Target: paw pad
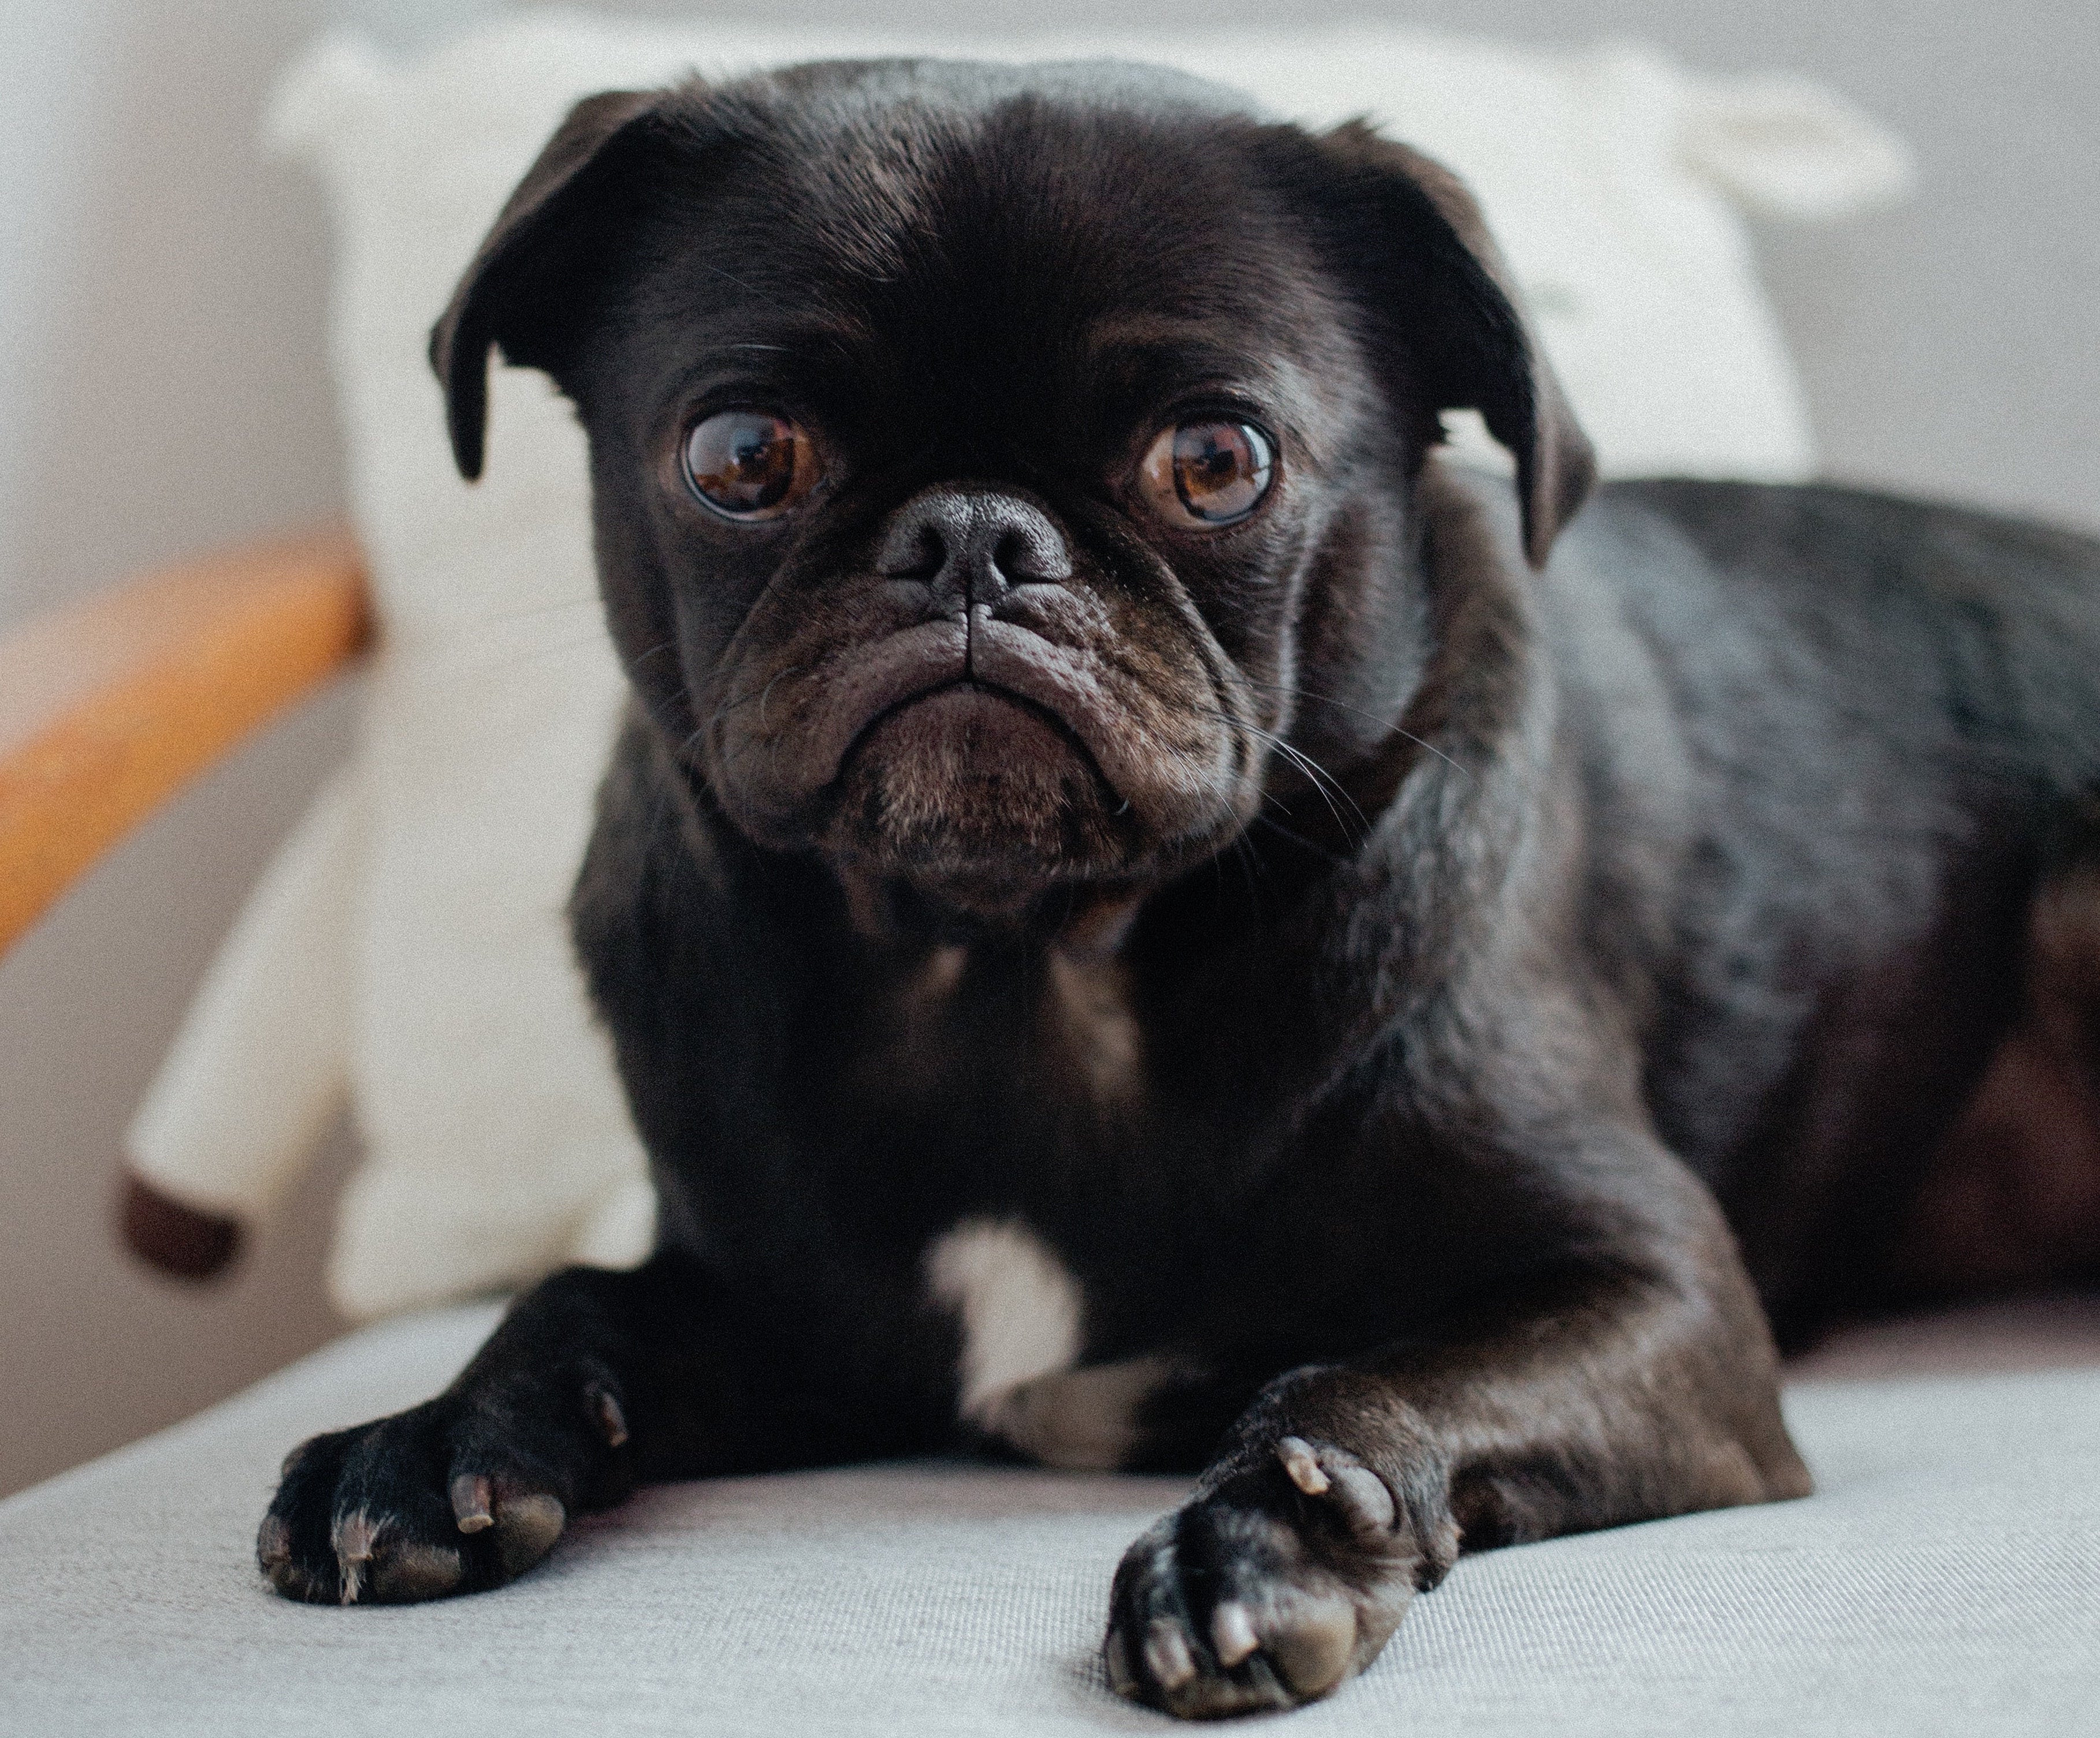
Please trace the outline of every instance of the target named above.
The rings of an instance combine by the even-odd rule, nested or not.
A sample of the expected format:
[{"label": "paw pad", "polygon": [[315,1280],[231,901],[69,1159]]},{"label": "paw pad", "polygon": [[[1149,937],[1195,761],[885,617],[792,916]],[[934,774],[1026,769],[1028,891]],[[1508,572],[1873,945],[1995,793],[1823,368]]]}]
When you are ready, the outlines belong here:
[{"label": "paw pad", "polygon": [[1102,1662],[1112,1689],[1184,1718],[1207,1718],[1295,1705],[1326,1696],[1376,1657],[1414,1590],[1414,1545],[1396,1527],[1401,1512],[1384,1480],[1350,1452],[1293,1435],[1273,1444],[1273,1457],[1248,1462],[1149,1531],[1126,1555],[1117,1576]]},{"label": "paw pad", "polygon": [[[346,1606],[414,1602],[496,1586],[519,1576],[545,1556],[566,1526],[568,1508],[547,1486],[564,1477],[553,1456],[498,1439],[482,1419],[443,1400],[351,1431],[315,1439],[294,1453],[257,1537],[257,1564],[277,1592],[306,1602]],[[609,1396],[589,1414],[589,1423],[608,1436],[625,1424]],[[559,1449],[564,1439],[549,1434],[540,1445]]]}]

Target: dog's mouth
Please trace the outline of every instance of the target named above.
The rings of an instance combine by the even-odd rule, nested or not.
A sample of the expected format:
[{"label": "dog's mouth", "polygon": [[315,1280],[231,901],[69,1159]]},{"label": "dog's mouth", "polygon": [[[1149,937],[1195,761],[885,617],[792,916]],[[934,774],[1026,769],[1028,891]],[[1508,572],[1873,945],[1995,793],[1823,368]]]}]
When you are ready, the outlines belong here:
[{"label": "dog's mouth", "polygon": [[884,705],[852,736],[829,790],[828,842],[844,856],[913,881],[1000,877],[1009,889],[1059,871],[1085,872],[1121,857],[1128,843],[1118,812],[1128,810],[1079,730],[1055,706],[966,674],[934,682]]},{"label": "dog's mouth", "polygon": [[1191,849],[1213,834],[1235,800],[1236,746],[1202,704],[1200,668],[1177,684],[1143,648],[1053,638],[1013,621],[918,622],[841,648],[778,647],[772,672],[733,672],[708,772],[739,823],[759,842],[818,851],[865,872],[929,884],[961,878],[1021,884],[1115,880]]},{"label": "dog's mouth", "polygon": [[972,674],[964,674],[902,697],[882,708],[855,733],[840,757],[837,783],[849,777],[857,758],[878,741],[890,753],[919,747],[952,749],[965,759],[990,765],[1009,765],[1018,758],[1065,755],[1076,759],[1105,792],[1114,790],[1085,740],[1067,719],[1051,706]]},{"label": "dog's mouth", "polygon": [[1003,782],[1051,779],[1118,806],[1117,766],[1131,754],[1129,721],[1088,676],[1085,659],[1024,629],[926,623],[886,634],[848,654],[821,659],[813,676],[788,671],[787,703],[765,718],[756,706],[731,715],[734,724],[764,726],[770,739],[758,765],[787,774],[818,813],[854,805],[873,779],[927,818],[940,785],[956,805],[983,804]]},{"label": "dog's mouth", "polygon": [[1097,655],[1002,623],[990,633],[946,623],[915,624],[827,661],[796,710],[801,727],[775,736],[777,752],[743,761],[783,771],[805,792],[797,832],[842,868],[909,884],[954,904],[1012,903],[1056,882],[1091,882],[1126,874],[1156,845],[1142,800],[1149,756],[1141,725],[1098,673]]}]

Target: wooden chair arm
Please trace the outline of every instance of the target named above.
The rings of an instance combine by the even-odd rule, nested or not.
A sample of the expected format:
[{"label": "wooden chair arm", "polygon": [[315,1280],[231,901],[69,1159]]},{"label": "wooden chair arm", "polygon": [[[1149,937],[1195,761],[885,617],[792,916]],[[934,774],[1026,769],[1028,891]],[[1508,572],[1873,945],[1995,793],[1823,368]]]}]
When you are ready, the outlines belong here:
[{"label": "wooden chair arm", "polygon": [[0,954],[99,858],[199,772],[352,659],[371,633],[363,560],[347,530],[333,527],[188,562],[38,620],[0,642]]}]

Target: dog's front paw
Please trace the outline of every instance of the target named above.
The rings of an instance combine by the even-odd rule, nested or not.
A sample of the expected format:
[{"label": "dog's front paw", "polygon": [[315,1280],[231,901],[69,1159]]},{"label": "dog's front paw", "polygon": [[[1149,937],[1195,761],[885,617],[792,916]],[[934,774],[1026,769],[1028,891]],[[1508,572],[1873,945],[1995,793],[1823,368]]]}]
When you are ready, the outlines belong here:
[{"label": "dog's front paw", "polygon": [[1120,1694],[1188,1718],[1289,1707],[1326,1696],[1374,1660],[1398,1623],[1408,1599],[1449,1562],[1456,1533],[1426,1546],[1384,1480],[1355,1456],[1334,1445],[1285,1436],[1268,1454],[1205,1484],[1189,1502],[1152,1528],[1127,1551],[1115,1575],[1104,1655],[1110,1684]]},{"label": "dog's front paw", "polygon": [[602,1502],[627,1433],[618,1402],[606,1387],[592,1385],[572,1407],[446,1396],[402,1414],[310,1440],[286,1458],[280,1484],[258,1534],[258,1564],[272,1588],[291,1599],[326,1603],[412,1602],[495,1587],[524,1573],[550,1550],[583,1493]]}]

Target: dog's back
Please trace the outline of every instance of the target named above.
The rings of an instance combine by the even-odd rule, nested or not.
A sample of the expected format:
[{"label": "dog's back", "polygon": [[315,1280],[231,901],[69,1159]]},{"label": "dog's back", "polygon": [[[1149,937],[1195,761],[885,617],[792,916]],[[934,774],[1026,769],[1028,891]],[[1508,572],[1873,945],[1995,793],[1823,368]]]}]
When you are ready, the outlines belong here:
[{"label": "dog's back", "polygon": [[1599,631],[1564,624],[1608,609],[1627,647],[1608,668],[1646,662],[1667,704],[1644,712],[1616,690],[1595,695],[1599,728],[1620,736],[1605,764],[1635,774],[1670,752],[1623,739],[1661,722],[1688,772],[1674,801],[1648,789],[1622,794],[1621,855],[1667,854],[1673,884],[1648,1050],[1650,1099],[1663,1135],[1717,1186],[1782,1330],[1901,1290],[2063,1277],[2100,1260],[2100,543],[2031,523],[1853,490],[1670,480],[1608,487],[1570,533],[1567,573],[1589,602],[1562,607],[1561,646],[1593,645]]}]

